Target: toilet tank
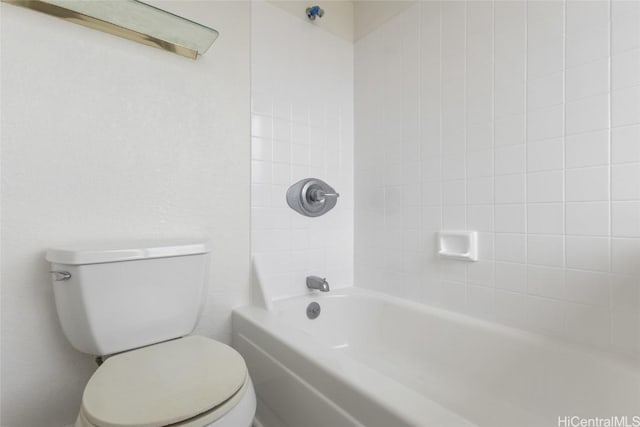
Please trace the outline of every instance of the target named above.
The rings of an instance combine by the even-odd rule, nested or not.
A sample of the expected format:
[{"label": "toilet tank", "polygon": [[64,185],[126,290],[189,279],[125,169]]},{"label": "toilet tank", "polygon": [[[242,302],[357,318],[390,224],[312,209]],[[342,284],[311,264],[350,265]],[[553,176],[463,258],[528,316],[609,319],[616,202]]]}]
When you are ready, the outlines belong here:
[{"label": "toilet tank", "polygon": [[50,262],[56,308],[63,331],[73,347],[82,352],[97,355],[108,355],[187,335],[193,331],[203,305],[205,286],[208,274],[209,246],[204,242],[181,242],[176,242],[109,245],[100,244],[62,247],[49,249],[45,258]]}]

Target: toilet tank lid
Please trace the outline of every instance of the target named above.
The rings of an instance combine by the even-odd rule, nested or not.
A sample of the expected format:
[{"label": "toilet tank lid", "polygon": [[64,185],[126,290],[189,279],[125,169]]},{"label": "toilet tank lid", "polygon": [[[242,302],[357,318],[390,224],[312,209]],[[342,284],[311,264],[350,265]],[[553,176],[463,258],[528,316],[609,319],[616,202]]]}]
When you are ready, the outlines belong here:
[{"label": "toilet tank lid", "polygon": [[145,259],[194,255],[207,253],[211,251],[209,242],[201,240],[170,240],[172,241],[154,242],[145,241],[131,242],[114,242],[88,243],[51,248],[47,250],[46,257],[47,261],[59,264],[78,265],[104,263]]}]

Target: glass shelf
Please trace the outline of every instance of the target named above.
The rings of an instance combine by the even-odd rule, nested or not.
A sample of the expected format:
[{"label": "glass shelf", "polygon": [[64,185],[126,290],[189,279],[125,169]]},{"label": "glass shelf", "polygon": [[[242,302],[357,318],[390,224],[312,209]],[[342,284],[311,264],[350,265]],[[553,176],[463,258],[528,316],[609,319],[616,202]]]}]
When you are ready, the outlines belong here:
[{"label": "glass shelf", "polygon": [[85,26],[179,54],[194,59],[205,53],[220,34],[213,29],[136,0],[1,0],[7,3],[39,11]]}]

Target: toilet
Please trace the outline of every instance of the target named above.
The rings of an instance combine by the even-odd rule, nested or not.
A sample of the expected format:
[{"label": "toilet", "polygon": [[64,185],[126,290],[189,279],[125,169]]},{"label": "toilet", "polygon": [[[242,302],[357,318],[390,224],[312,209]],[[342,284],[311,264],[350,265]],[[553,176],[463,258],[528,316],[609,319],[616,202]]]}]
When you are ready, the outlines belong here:
[{"label": "toilet", "polygon": [[243,358],[233,348],[209,338],[190,334],[196,326],[205,297],[210,249],[206,242],[172,241],[159,244],[143,242],[113,245],[98,244],[52,248],[47,251],[46,259],[50,262],[56,308],[64,334],[76,350],[96,356],[101,363],[86,385],[75,427],[248,427],[252,425],[256,407],[255,392]]}]

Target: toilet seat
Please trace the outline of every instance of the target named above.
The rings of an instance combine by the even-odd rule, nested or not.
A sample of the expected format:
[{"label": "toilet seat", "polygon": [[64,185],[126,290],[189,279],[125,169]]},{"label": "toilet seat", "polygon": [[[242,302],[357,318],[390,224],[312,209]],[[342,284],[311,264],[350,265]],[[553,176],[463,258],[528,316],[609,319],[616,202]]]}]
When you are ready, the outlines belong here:
[{"label": "toilet seat", "polygon": [[247,389],[248,377],[246,366],[241,356],[229,346],[204,337],[191,336],[115,355],[109,358],[101,365],[88,382],[83,395],[81,412],[77,424],[99,427],[160,427],[170,425],[192,426],[208,424],[225,415],[241,400]]}]

